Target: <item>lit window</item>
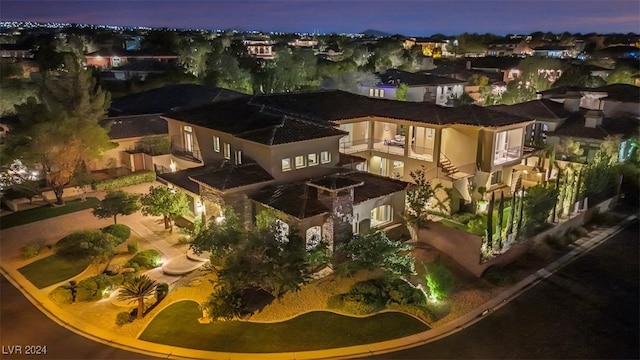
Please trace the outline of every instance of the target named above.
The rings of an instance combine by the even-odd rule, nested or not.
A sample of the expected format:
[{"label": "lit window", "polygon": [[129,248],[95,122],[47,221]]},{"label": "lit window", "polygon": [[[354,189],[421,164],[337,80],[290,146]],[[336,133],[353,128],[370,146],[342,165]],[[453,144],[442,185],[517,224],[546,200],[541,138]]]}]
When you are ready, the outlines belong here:
[{"label": "lit window", "polygon": [[291,159],[289,158],[284,158],[286,159],[282,159],[282,171],[288,171],[292,169],[291,164]]},{"label": "lit window", "polygon": [[187,132],[192,132],[192,127],[190,126],[185,125],[183,128],[184,131]]},{"label": "lit window", "polygon": [[369,96],[373,97],[374,95],[374,89],[369,89]]},{"label": "lit window", "polygon": [[230,144],[226,143],[224,143],[224,148],[223,155],[225,159],[230,159],[231,155],[230,146]]},{"label": "lit window", "polygon": [[242,164],[242,153],[239,149],[238,151],[237,149],[235,157],[235,161],[236,165],[241,164]]},{"label": "lit window", "polygon": [[391,222],[392,218],[392,213],[390,205],[383,205],[371,210],[371,227],[377,227],[385,224]]},{"label": "lit window", "polygon": [[313,166],[318,164],[318,157],[316,153],[311,153],[313,154],[308,154],[307,158],[307,162],[309,166]]},{"label": "lit window", "polygon": [[301,155],[302,156],[296,156],[295,159],[295,167],[298,168],[302,168],[306,166],[305,161],[305,157]]},{"label": "lit window", "polygon": [[321,163],[329,163],[331,160],[331,156],[330,152],[326,151],[322,151],[321,154]]},{"label": "lit window", "polygon": [[213,148],[215,152],[220,152],[220,137],[216,136],[213,136]]}]

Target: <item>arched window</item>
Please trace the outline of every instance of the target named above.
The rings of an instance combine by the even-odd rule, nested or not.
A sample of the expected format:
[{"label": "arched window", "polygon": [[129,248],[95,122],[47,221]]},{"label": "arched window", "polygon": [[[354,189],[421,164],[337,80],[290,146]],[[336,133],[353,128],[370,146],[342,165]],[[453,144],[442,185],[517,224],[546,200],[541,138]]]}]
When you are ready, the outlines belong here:
[{"label": "arched window", "polygon": [[306,250],[308,251],[316,247],[321,241],[321,227],[319,226],[313,226],[309,228],[308,228],[306,232]]}]

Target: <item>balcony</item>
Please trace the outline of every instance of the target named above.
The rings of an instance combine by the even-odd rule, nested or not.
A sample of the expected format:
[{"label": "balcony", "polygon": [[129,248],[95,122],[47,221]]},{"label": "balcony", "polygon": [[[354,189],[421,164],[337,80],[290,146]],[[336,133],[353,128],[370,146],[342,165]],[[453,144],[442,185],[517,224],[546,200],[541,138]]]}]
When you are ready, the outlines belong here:
[{"label": "balcony", "polygon": [[374,139],[373,144],[373,150],[384,153],[399,155],[404,155],[405,153],[404,146],[405,148],[405,140],[379,139]]},{"label": "balcony", "polygon": [[431,162],[433,162],[433,149],[431,148],[422,147],[414,145],[411,145],[408,157],[416,159],[423,160]]},{"label": "balcony", "polygon": [[175,145],[173,145],[171,149],[171,154],[181,159],[192,162],[202,163],[202,158],[201,154],[199,150],[190,149],[186,149]]},{"label": "balcony", "polygon": [[496,165],[503,164],[508,162],[520,160],[522,152],[521,151],[522,147],[519,146],[498,150],[494,152],[493,164]]},{"label": "balcony", "polygon": [[340,152],[347,154],[364,151],[369,150],[369,139],[361,139],[359,140],[340,142]]}]

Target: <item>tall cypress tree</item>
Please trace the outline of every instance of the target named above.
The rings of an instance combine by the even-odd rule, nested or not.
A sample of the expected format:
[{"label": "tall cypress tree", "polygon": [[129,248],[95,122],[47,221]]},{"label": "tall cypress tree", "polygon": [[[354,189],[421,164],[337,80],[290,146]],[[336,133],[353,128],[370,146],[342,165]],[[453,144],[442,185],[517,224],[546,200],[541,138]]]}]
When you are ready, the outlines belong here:
[{"label": "tall cypress tree", "polygon": [[504,211],[504,194],[505,193],[501,192],[500,202],[499,203],[497,219],[498,235],[497,242],[498,248],[501,252],[503,243],[502,232],[503,213]]}]

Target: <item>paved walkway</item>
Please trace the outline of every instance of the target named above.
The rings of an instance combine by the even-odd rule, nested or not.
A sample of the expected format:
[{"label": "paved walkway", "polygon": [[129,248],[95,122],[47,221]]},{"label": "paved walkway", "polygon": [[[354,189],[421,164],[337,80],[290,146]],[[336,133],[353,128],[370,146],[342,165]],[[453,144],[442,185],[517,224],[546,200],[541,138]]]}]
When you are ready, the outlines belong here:
[{"label": "paved walkway", "polygon": [[[88,210],[32,224],[3,230],[0,245],[1,271],[27,298],[45,314],[60,325],[88,338],[116,347],[159,357],[199,359],[306,359],[357,358],[400,350],[438,340],[471,325],[517,296],[535,283],[549,276],[560,267],[594,248],[635,218],[635,216],[630,217],[621,225],[607,229],[602,229],[592,232],[589,237],[578,241],[574,249],[556,261],[519,282],[488,302],[451,322],[424,332],[402,338],[376,343],[342,348],[303,352],[259,354],[250,354],[211,352],[181,348],[147,342],[109,332],[62,311],[48,298],[48,293],[36,288],[17,271],[16,264],[24,265],[24,261],[18,261],[19,249],[24,244],[35,241],[42,241],[46,244],[52,244],[71,231],[83,228],[107,226],[111,221],[95,219]],[[157,235],[143,223],[141,215],[121,217],[121,222],[130,226],[132,230],[149,241],[168,258],[182,257],[184,253]]]}]

